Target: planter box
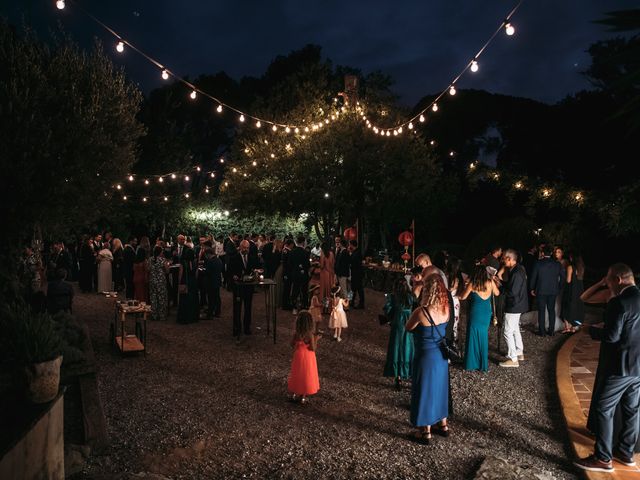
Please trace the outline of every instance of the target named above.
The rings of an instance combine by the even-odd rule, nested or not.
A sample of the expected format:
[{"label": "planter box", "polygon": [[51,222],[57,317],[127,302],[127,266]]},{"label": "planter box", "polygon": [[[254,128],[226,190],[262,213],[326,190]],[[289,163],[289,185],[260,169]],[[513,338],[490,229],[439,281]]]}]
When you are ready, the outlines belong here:
[{"label": "planter box", "polygon": [[1,429],[3,433],[0,445],[0,478],[28,480],[34,479],[64,479],[64,446],[63,397],[63,389],[54,400],[46,404],[38,405],[29,405],[23,400],[11,402],[3,402]]}]

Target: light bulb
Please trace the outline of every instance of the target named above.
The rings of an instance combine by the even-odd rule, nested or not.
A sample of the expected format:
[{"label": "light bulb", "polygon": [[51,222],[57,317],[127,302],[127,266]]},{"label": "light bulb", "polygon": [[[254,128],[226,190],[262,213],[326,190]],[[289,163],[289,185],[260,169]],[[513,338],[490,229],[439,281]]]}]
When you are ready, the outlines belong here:
[{"label": "light bulb", "polygon": [[222,165],[225,161],[224,158],[220,158],[220,162]]},{"label": "light bulb", "polygon": [[184,177],[185,181],[189,181],[190,179],[190,178],[188,175]]},{"label": "light bulb", "polygon": [[329,198],[329,193],[325,193],[324,196],[325,198]]},{"label": "light bulb", "polygon": [[455,88],[456,87],[452,85],[449,90],[449,94],[452,96],[454,96],[457,92]]},{"label": "light bulb", "polygon": [[413,124],[411,121],[408,126],[408,127],[410,130],[413,129]]},{"label": "light bulb", "polygon": [[211,172],[210,175],[211,178],[215,178],[215,173],[213,172]]},{"label": "light bulb", "polygon": [[163,80],[168,80],[169,78],[169,74],[167,70],[165,69],[163,69],[161,75]]},{"label": "light bulb", "polygon": [[220,103],[216,109],[217,112],[220,113],[222,112],[223,108],[221,104]]},{"label": "light bulb", "polygon": [[228,180],[227,182],[226,180],[224,184],[225,186],[226,188],[229,184]]},{"label": "light bulb", "polygon": [[271,153],[270,156],[271,158],[275,158],[275,154],[273,153]]},{"label": "light bulb", "polygon": [[134,179],[133,175],[131,175],[128,177],[129,181],[133,181]]},{"label": "light bulb", "polygon": [[158,181],[160,182],[158,183],[163,183],[164,181],[163,177],[159,177]]},{"label": "light bulb", "polygon": [[291,130],[290,127],[287,126],[285,129],[286,134],[287,133],[290,133]]},{"label": "light bulb", "polygon": [[171,174],[171,178],[174,179],[176,179],[176,174]]},{"label": "light bulb", "polygon": [[185,193],[185,198],[189,198],[189,193]]},{"label": "light bulb", "polygon": [[234,167],[232,170],[233,173],[236,173],[237,172],[237,168]]},{"label": "light bulb", "polygon": [[430,143],[431,146],[434,146],[435,145],[435,141],[433,140],[431,140]]},{"label": "light bulb", "polygon": [[434,103],[432,107],[432,111],[435,112],[437,112],[439,107],[438,107],[437,103]]},{"label": "light bulb", "polygon": [[386,134],[386,136],[390,136],[391,135],[390,131],[387,131]]},{"label": "light bulb", "polygon": [[242,176],[247,177],[247,173],[246,172],[242,174],[244,175]]},{"label": "light bulb", "polygon": [[261,128],[261,122],[259,121],[256,122],[256,127],[259,128]]},{"label": "light bulb", "polygon": [[422,123],[426,122],[424,121],[426,120],[424,115],[422,113],[419,118],[419,121]]},{"label": "light bulb", "polygon": [[470,67],[471,72],[476,72],[479,70],[479,66],[477,61],[476,60],[472,60]]},{"label": "light bulb", "polygon": [[209,188],[206,188],[205,190],[205,194],[206,192],[208,195],[209,191]]},{"label": "light bulb", "polygon": [[116,187],[119,191],[120,190],[122,189],[122,186],[118,184]]},{"label": "light bulb", "polygon": [[277,130],[277,126],[275,124],[272,126],[272,129],[275,133]]},{"label": "light bulb", "polygon": [[225,216],[229,216],[230,214],[231,213],[227,210],[225,210],[224,213]]},{"label": "light bulb", "polygon": [[124,43],[121,41],[119,41],[116,46],[116,48],[117,52],[122,53],[124,50]]},{"label": "light bulb", "polygon": [[449,154],[450,157],[452,157],[456,154],[455,153],[454,151],[450,151]]},{"label": "light bulb", "polygon": [[299,128],[296,127],[294,130],[294,131],[297,135],[299,132]]},{"label": "light bulb", "polygon": [[309,127],[305,127],[304,131],[307,132],[309,132]]},{"label": "light bulb", "polygon": [[398,134],[401,134],[403,131],[403,127],[399,127],[398,130]]},{"label": "light bulb", "polygon": [[165,203],[167,200],[168,202],[168,198],[166,195],[164,198]]},{"label": "light bulb", "polygon": [[149,180],[147,179],[144,180],[145,185],[149,185]]},{"label": "light bulb", "polygon": [[473,163],[474,162],[470,163],[469,168],[471,170],[472,170],[477,166]]},{"label": "light bulb", "polygon": [[241,122],[244,122],[245,120],[245,118],[243,114],[241,114],[239,118],[240,123]]},{"label": "light bulb", "polygon": [[63,10],[65,7],[65,1],[63,0],[60,0],[56,1],[56,6],[59,10]]},{"label": "light bulb", "polygon": [[127,196],[125,195],[122,197],[125,202],[127,200]]},{"label": "light bulb", "polygon": [[510,36],[514,35],[515,31],[515,29],[513,25],[511,23],[507,22],[505,25],[505,33],[509,36]]},{"label": "light bulb", "polygon": [[193,100],[195,100],[197,96],[197,94],[196,90],[193,90],[190,94],[190,98]]},{"label": "light bulb", "polygon": [[254,167],[257,166],[257,162],[254,160],[252,163],[252,164]]},{"label": "light bulb", "polygon": [[147,197],[143,197],[143,202],[147,202]]},{"label": "light bulb", "polygon": [[201,167],[199,166],[197,166],[196,169],[199,173],[201,171]]}]

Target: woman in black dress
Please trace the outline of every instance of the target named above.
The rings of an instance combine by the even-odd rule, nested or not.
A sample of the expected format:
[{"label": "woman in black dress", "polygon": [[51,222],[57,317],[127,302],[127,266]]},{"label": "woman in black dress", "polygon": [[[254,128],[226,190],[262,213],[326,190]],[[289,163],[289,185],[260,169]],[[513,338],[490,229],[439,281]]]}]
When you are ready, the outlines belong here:
[{"label": "woman in black dress", "polygon": [[91,292],[93,288],[92,283],[92,277],[96,259],[96,254],[94,250],[92,240],[85,235],[81,241],[81,245],[78,257],[79,263],[79,286],[82,292],[85,293]]},{"label": "woman in black dress", "polygon": [[580,298],[584,290],[584,283],[583,283],[585,267],[584,262],[580,254],[574,253],[569,253],[566,274],[566,281],[563,292],[561,315],[565,325],[563,333],[574,333],[578,331],[583,322],[585,313],[584,304]]}]

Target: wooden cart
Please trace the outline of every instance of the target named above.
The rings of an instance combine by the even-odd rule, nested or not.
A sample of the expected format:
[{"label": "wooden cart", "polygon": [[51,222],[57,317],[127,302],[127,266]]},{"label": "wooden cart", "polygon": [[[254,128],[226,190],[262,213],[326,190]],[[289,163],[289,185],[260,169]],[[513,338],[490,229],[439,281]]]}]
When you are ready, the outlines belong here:
[{"label": "wooden cart", "polygon": [[[112,345],[118,348],[121,354],[143,352],[146,357],[147,332],[147,322],[148,316],[151,311],[151,305],[141,305],[131,306],[124,302],[116,302],[114,316],[110,326],[110,334]],[[128,333],[127,326],[128,317],[133,319],[133,330]]]}]

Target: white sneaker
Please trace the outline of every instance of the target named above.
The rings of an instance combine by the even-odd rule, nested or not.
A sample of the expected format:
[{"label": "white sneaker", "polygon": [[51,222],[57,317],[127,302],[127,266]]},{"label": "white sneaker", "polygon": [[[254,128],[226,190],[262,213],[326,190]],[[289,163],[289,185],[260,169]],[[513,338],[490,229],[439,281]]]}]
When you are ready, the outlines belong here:
[{"label": "white sneaker", "polygon": [[525,358],[523,354],[519,354],[517,358],[518,358],[518,362],[526,360],[525,359]]},{"label": "white sneaker", "polygon": [[341,337],[337,337],[337,342],[341,342],[341,340],[342,342]]},{"label": "white sneaker", "polygon": [[519,365],[518,361],[514,361],[510,359],[507,359],[506,361],[499,363],[499,366],[502,367],[510,368],[519,367]]}]

